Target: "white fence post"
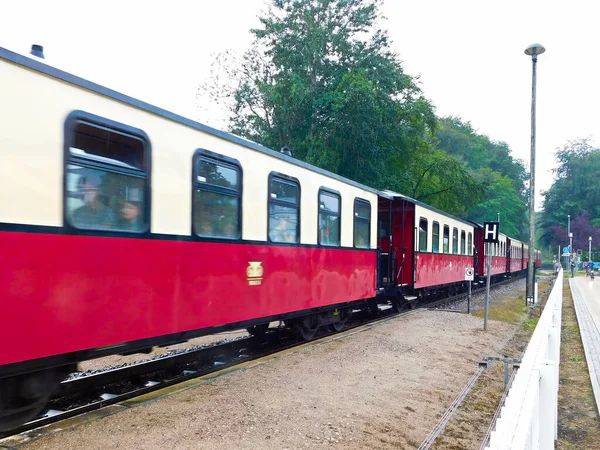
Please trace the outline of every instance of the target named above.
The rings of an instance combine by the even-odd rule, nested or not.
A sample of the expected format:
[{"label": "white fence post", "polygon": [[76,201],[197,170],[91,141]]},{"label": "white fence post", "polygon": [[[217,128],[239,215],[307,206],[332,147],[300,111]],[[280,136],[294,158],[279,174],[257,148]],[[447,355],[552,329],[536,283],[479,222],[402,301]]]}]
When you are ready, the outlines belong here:
[{"label": "white fence post", "polygon": [[555,426],[557,422],[557,412],[556,407],[557,403],[555,399],[557,392],[555,388],[556,381],[556,365],[554,361],[548,360],[540,363],[539,410],[539,420],[541,428],[539,435],[539,449],[544,450],[554,450],[555,431]]},{"label": "white fence post", "polygon": [[558,393],[562,310],[563,275],[562,268],[558,273],[548,300],[528,345],[496,424],[496,429],[490,435],[490,440],[487,449],[499,450],[510,449],[553,449],[557,436]]}]

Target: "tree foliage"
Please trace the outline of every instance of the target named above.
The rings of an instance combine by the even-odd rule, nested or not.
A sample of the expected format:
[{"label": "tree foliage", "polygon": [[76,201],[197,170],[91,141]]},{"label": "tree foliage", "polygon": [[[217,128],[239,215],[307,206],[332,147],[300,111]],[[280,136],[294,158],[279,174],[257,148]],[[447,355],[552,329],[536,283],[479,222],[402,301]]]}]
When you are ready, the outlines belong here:
[{"label": "tree foliage", "polygon": [[375,188],[394,190],[462,217],[469,217],[475,210],[475,220],[492,220],[499,211],[514,230],[519,230],[523,221],[523,165],[512,160],[506,143],[495,143],[473,131],[469,124],[453,118],[443,119],[439,128],[432,104],[423,94],[416,79],[404,73],[399,57],[391,48],[386,31],[380,28],[381,19],[379,10],[382,0],[271,0],[269,9],[260,18],[261,26],[253,30],[255,44],[236,62],[227,54],[223,55],[215,73],[224,73],[227,80],[208,88],[215,98],[228,103],[231,112],[230,131],[271,148],[290,147],[295,157]]},{"label": "tree foliage", "polygon": [[554,170],[555,180],[550,189],[543,193],[544,199],[544,206],[541,217],[542,241],[547,245],[558,245],[565,246],[568,240],[566,226],[568,220],[567,216],[570,215],[575,249],[587,249],[589,236],[593,237],[593,244],[600,247],[599,232],[600,228],[600,184],[597,179],[600,172],[600,149],[592,147],[587,139],[566,142],[563,148],[557,149],[556,156],[558,167]]},{"label": "tree foliage", "polygon": [[479,222],[496,220],[499,212],[502,232],[526,240],[527,232],[527,207],[528,195],[524,185],[528,177],[524,165],[521,161],[513,159],[506,143],[491,141],[487,136],[476,133],[471,124],[456,117],[447,117],[439,120],[435,135],[437,146],[449,154],[464,162],[478,186],[483,190],[483,198],[475,207],[470,210],[470,218]]}]

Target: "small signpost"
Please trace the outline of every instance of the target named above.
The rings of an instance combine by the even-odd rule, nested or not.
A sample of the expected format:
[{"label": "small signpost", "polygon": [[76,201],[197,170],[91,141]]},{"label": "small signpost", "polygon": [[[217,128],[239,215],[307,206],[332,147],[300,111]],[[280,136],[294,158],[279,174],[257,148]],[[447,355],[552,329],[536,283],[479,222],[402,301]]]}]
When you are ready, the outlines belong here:
[{"label": "small signpost", "polygon": [[487,253],[488,257],[487,270],[487,278],[485,302],[484,325],[484,331],[487,331],[487,326],[489,306],[489,293],[490,289],[491,267],[492,260],[491,243],[499,243],[499,222],[484,222],[484,241],[487,245]]},{"label": "small signpost", "polygon": [[466,268],[465,271],[465,281],[469,281],[468,286],[468,314],[470,314],[471,310],[471,290],[472,282],[474,279],[474,269],[472,268]]}]

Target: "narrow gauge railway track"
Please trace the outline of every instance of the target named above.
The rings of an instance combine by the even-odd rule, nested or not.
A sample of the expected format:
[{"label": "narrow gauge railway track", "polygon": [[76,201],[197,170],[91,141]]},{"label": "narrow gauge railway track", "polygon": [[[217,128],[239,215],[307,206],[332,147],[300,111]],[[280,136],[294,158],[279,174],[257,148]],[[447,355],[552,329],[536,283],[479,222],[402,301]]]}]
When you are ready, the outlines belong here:
[{"label": "narrow gauge railway track", "polygon": [[[296,337],[288,328],[274,328],[262,337],[246,337],[224,343],[207,346],[170,356],[148,360],[118,368],[102,371],[65,380],[49,404],[50,409],[41,417],[8,432],[0,433],[2,439],[49,425],[73,417],[146,394],[196,378],[202,377],[218,371],[293,348],[307,342]],[[453,304],[466,298],[468,294],[462,293],[455,296],[427,303],[412,309],[395,312],[390,307],[382,308],[376,318],[363,312],[355,314],[340,332],[320,333],[312,342],[317,343],[321,338],[344,333],[356,328],[396,317],[405,316],[424,308],[444,310],[445,306]],[[490,286],[494,289],[520,279],[512,278]],[[473,292],[479,293],[480,289]]]}]

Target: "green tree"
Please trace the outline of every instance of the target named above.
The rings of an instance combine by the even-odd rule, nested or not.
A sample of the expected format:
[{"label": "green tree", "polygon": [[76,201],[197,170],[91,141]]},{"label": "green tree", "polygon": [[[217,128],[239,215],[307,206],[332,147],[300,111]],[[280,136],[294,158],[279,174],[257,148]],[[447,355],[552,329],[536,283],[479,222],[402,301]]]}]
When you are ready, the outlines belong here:
[{"label": "green tree", "polygon": [[391,50],[386,32],[378,28],[380,0],[273,0],[269,9],[261,18],[261,27],[252,31],[256,38],[252,49],[246,53],[231,74],[238,82],[231,92],[232,106],[231,131],[275,149],[285,146],[292,148],[293,156],[373,187],[382,188],[391,177],[390,158],[401,156],[405,164],[410,164],[414,150],[436,126],[432,104],[423,96],[414,79],[405,74],[396,54]]},{"label": "green tree", "polygon": [[473,209],[469,209],[468,214],[470,218],[479,222],[495,220],[500,212],[501,228],[503,232],[522,239],[527,237],[527,214],[528,194],[525,188],[525,182],[528,178],[523,162],[512,158],[508,145],[504,142],[497,142],[490,140],[488,136],[477,133],[470,124],[456,117],[446,117],[438,120],[435,136],[435,142],[438,147],[462,161],[469,170],[475,181],[483,192],[482,199]]},{"label": "green tree", "polygon": [[558,167],[554,170],[555,180],[549,190],[543,193],[544,199],[541,221],[542,237],[543,242],[548,245],[560,244],[557,240],[559,235],[553,227],[562,226],[567,222],[567,216],[570,215],[572,219],[583,215],[593,227],[600,227],[600,184],[597,180],[600,173],[600,149],[595,148],[585,139],[566,142],[562,149],[557,149],[556,156]]},{"label": "green tree", "polygon": [[224,62],[217,72],[226,73],[230,83],[225,89],[222,82],[212,89],[218,98],[228,100],[231,112],[230,131],[271,148],[290,147],[295,157],[375,188],[391,189],[464,217],[485,198],[486,185],[477,179],[479,169],[494,165],[494,169],[511,180],[517,193],[523,188],[519,180],[522,168],[511,159],[506,144],[490,142],[489,138],[475,134],[469,124],[456,119],[445,119],[443,131],[434,136],[437,122],[432,105],[421,92],[417,80],[404,73],[397,54],[392,51],[386,32],[379,27],[381,0],[271,0],[269,10],[260,18],[261,26],[253,31],[255,43],[236,64],[228,60],[230,54],[222,56]]}]

